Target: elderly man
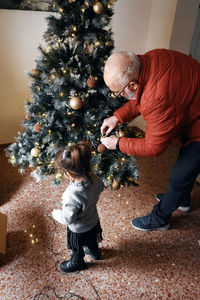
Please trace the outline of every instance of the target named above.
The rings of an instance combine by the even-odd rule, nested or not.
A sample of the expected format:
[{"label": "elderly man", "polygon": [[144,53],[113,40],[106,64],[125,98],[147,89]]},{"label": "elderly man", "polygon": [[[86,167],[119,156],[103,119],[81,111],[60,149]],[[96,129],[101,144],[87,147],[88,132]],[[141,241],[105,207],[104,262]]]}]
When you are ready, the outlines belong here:
[{"label": "elderly man", "polygon": [[[101,127],[101,134],[106,133],[107,137],[103,137],[101,141],[107,148],[113,150],[117,148],[123,153],[135,156],[148,157],[152,157],[157,156],[164,152],[172,140],[178,141],[181,146],[178,158],[171,172],[168,187],[165,194],[157,194],[158,204],[154,206],[150,214],[132,220],[132,224],[134,228],[145,231],[154,230],[167,230],[170,226],[170,219],[172,214],[177,208],[184,212],[190,211],[190,194],[196,178],[200,172],[200,63],[188,56],[177,51],[162,49],[158,49],[147,52],[143,55],[138,55],[128,52],[121,52],[111,55],[106,62],[104,72],[104,79],[107,86],[115,93],[116,97],[122,96],[131,100],[114,112],[113,116],[105,119]],[[146,123],[145,138],[139,139],[123,137],[119,138],[113,135],[108,136],[116,126],[118,122],[123,123],[128,122],[141,114]]]}]

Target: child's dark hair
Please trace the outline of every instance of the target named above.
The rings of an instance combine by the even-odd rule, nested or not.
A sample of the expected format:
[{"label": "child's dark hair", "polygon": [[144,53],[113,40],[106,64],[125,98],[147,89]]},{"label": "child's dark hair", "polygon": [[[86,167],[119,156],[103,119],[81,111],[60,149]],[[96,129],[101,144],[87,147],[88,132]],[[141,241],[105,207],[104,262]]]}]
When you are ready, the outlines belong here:
[{"label": "child's dark hair", "polygon": [[89,173],[91,172],[90,162],[91,158],[91,147],[89,142],[83,141],[81,141],[76,144],[72,146],[67,146],[62,149],[58,154],[56,160],[58,167],[65,173],[67,172],[74,176],[79,177],[89,177]]}]

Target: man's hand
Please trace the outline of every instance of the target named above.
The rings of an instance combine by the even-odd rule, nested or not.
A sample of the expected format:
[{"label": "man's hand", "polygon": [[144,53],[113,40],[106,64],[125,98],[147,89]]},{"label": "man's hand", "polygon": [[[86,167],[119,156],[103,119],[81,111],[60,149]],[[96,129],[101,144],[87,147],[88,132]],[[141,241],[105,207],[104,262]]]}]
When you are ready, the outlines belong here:
[{"label": "man's hand", "polygon": [[102,145],[103,144],[104,144],[106,148],[111,149],[109,150],[114,150],[116,149],[116,145],[119,138],[113,135],[109,137],[107,137],[101,138]]},{"label": "man's hand", "polygon": [[117,126],[118,121],[117,117],[113,116],[110,117],[105,119],[104,119],[103,123],[101,127],[101,133],[103,136],[105,132],[107,137],[111,131]]}]

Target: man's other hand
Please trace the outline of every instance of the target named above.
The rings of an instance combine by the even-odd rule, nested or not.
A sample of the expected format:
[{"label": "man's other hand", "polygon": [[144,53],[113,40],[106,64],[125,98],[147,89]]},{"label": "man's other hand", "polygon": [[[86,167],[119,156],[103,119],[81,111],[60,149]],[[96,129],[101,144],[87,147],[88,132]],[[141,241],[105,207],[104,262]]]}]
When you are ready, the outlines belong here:
[{"label": "man's other hand", "polygon": [[114,150],[116,149],[116,145],[119,138],[113,135],[109,137],[105,137],[101,138],[102,145],[103,143],[107,149]]},{"label": "man's other hand", "polygon": [[110,117],[105,119],[104,119],[103,123],[101,127],[101,133],[103,136],[105,132],[106,136],[108,136],[111,131],[117,126],[118,121],[117,117],[113,116]]}]

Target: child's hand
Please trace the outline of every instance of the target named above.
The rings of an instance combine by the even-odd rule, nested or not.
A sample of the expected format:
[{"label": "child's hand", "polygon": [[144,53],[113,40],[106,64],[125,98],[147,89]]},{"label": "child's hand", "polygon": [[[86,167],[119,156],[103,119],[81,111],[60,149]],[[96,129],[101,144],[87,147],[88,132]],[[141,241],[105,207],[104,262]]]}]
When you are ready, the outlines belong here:
[{"label": "child's hand", "polygon": [[66,225],[64,222],[62,215],[62,211],[59,209],[55,209],[52,211],[52,215],[53,219],[60,223],[64,225]]}]

